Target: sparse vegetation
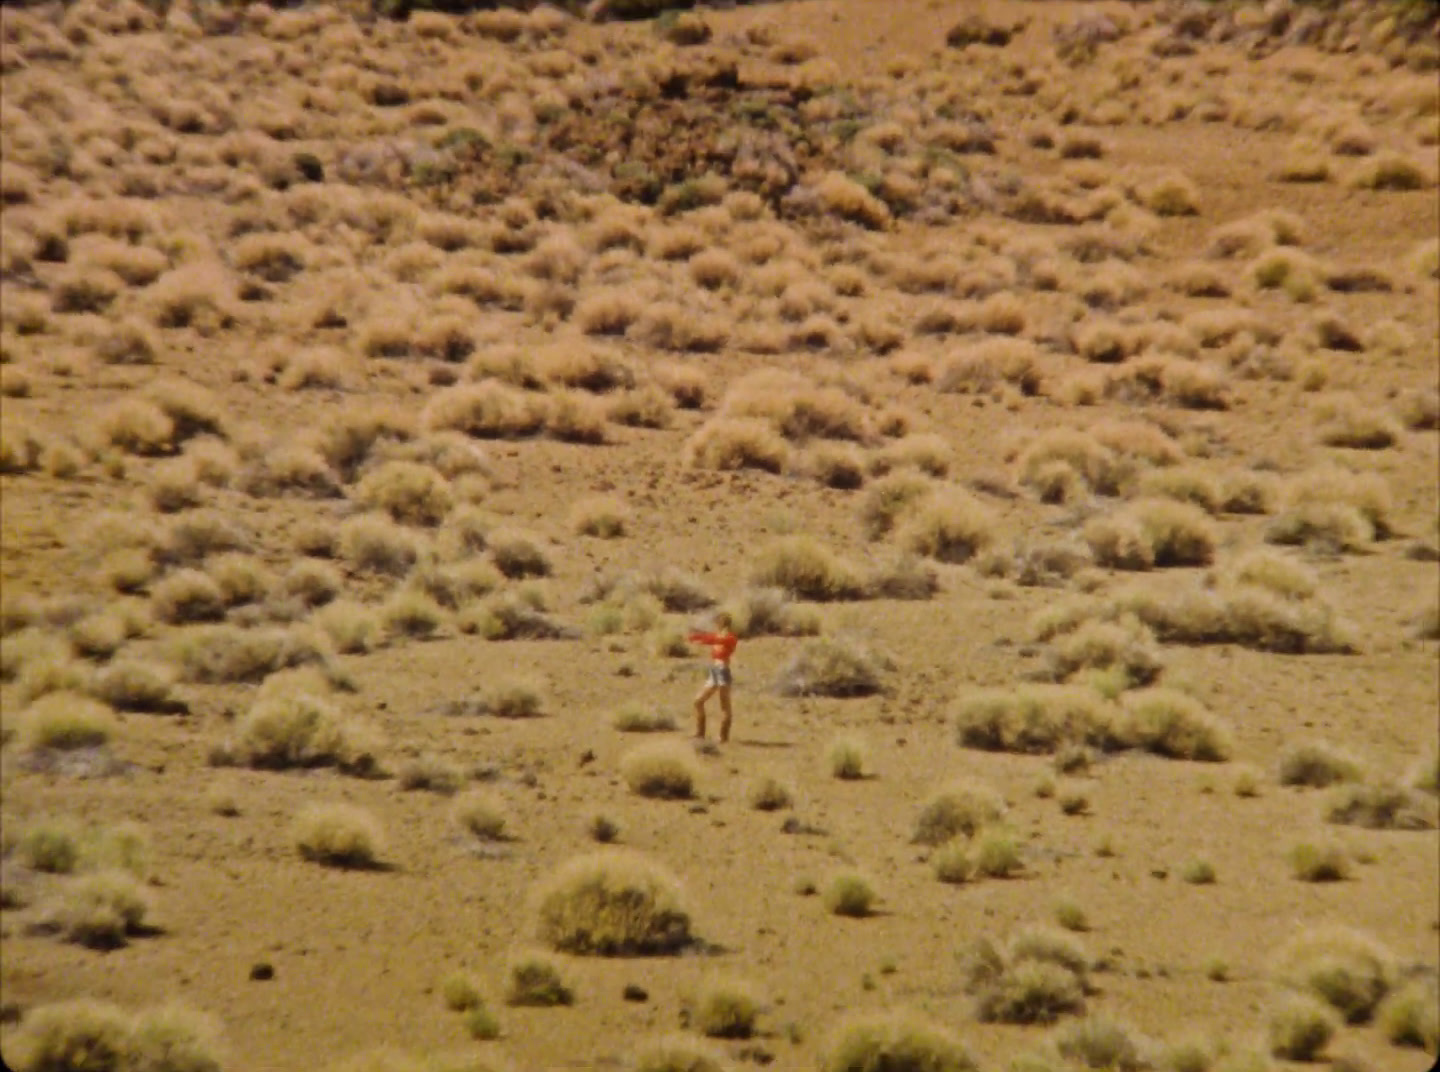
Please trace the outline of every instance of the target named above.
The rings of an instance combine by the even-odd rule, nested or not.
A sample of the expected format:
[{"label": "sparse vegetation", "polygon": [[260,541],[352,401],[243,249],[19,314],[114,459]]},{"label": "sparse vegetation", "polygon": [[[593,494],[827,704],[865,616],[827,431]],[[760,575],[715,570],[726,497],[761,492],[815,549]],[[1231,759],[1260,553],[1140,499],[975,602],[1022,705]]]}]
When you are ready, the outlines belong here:
[{"label": "sparse vegetation", "polygon": [[977,1066],[969,1052],[958,1039],[943,1027],[907,1010],[851,1015],[838,1025],[822,1059],[823,1072],[865,1072],[881,1068],[904,1072],[973,1072]]},{"label": "sparse vegetation", "polygon": [[679,741],[659,741],[637,747],[625,755],[621,762],[622,774],[631,790],[641,796],[666,799],[687,799],[693,796],[700,772],[692,750]]},{"label": "sparse vegetation", "polygon": [[691,918],[676,877],[643,855],[613,849],[569,860],[540,887],[538,905],[540,938],[559,950],[582,955],[626,956],[673,953],[692,942]]},{"label": "sparse vegetation", "polygon": [[296,817],[293,834],[295,847],[303,858],[328,866],[351,868],[377,867],[383,848],[383,834],[378,822],[371,813],[354,805],[342,804],[315,804],[305,807]]}]

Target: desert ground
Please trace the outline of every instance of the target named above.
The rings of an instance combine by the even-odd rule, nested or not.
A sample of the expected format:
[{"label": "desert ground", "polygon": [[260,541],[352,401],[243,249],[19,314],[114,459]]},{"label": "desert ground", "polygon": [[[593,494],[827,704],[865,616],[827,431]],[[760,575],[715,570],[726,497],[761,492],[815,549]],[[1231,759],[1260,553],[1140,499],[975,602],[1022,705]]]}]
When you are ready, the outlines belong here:
[{"label": "desert ground", "polygon": [[[1440,846],[1436,833],[1440,459],[1436,20],[1427,6],[799,0],[615,22],[547,8],[381,18],[359,10],[83,2],[0,11],[0,512],[3,516],[0,694],[0,1050],[15,1069],[692,1069],[1274,1070],[1305,1067],[1420,1072],[1439,1046]],[[690,740],[708,653],[686,638],[725,610],[737,631],[732,739]]]}]

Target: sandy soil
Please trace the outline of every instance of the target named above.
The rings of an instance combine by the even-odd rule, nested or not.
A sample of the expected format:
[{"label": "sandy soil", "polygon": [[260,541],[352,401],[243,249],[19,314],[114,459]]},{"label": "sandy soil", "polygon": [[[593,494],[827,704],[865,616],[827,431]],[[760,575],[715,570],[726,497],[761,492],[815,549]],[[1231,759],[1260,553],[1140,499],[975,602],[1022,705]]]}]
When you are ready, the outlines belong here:
[{"label": "sandy soil", "polygon": [[[988,19],[1032,21],[1008,49],[955,51],[940,43],[968,4],[816,0],[705,14],[719,41],[761,22],[812,44],[841,84],[880,76],[903,103],[907,81],[940,71],[962,86],[1013,61],[1042,72],[1043,91],[973,100],[999,137],[997,156],[974,158],[975,173],[1040,183],[1071,166],[1021,135],[1033,123],[1098,133],[1108,183],[1145,182],[1178,169],[1199,191],[1197,216],[1148,216],[1148,249],[1129,264],[1147,292],[1112,315],[1138,326],[1243,308],[1289,343],[1295,377],[1245,376],[1241,343],[1201,354],[1227,370],[1229,408],[1201,412],[1156,400],[1067,405],[1049,388],[1094,366],[1060,342],[1093,266],[1073,262],[1059,293],[1017,288],[1043,358],[1044,390],[950,393],[894,375],[890,358],[857,350],[673,354],[488,307],[475,313],[478,346],[598,345],[643,373],[677,361],[703,374],[708,402],[657,430],[609,425],[601,446],[534,438],[477,441],[490,469],[481,507],[500,524],[536,534],[555,567],[539,586],[573,639],[492,641],[461,633],[452,615],[430,640],[399,637],[367,653],[335,657],[356,686],[333,701],[383,731],[390,771],[422,752],[489,775],[515,837],[482,847],[456,833],[445,796],[322,768],[287,772],[211,766],[210,755],[253,702],[254,684],[180,684],[189,715],[121,714],[111,750],[124,772],[87,778],[39,770],[12,740],[1,764],[6,850],[41,815],[142,823],[150,834],[154,932],[100,952],[37,930],[49,891],[73,880],[9,869],[35,896],[2,916],[0,989],[17,1010],[82,995],[137,1008],[178,998],[223,1022],[230,1069],[304,1070],[383,1045],[418,1053],[467,1049],[520,1070],[623,1066],[640,1037],[679,1030],[695,987],[718,970],[751,981],[767,999],[757,1040],[724,1044],[733,1060],[813,1068],[833,1028],[849,1011],[906,1006],[949,1026],[989,1070],[1043,1045],[1049,1027],[977,1023],[959,966],[969,942],[1051,922],[1062,897],[1085,908],[1088,951],[1109,961],[1087,1006],[1156,1042],[1200,1038],[1236,1049],[1263,1048],[1276,950],[1304,929],[1339,922],[1372,934],[1402,965],[1433,974],[1440,959],[1440,846],[1434,831],[1372,830],[1324,822],[1321,791],[1277,785],[1277,762],[1298,741],[1321,739],[1358,756],[1376,776],[1401,781],[1436,743],[1440,680],[1434,641],[1416,638],[1415,617],[1436,604],[1437,568],[1413,549],[1435,546],[1440,457],[1435,430],[1405,428],[1386,450],[1330,448],[1317,440],[1321,404],[1339,392],[1378,412],[1437,385],[1437,281],[1411,267],[1417,245],[1437,234],[1434,108],[1419,122],[1373,104],[1411,76],[1370,59],[1291,48],[1259,61],[1221,44],[1143,68],[1156,27],[1123,5],[989,3]],[[689,570],[722,601],[741,591],[764,544],[784,533],[806,533],[859,564],[883,557],[857,520],[862,491],[835,490],[800,475],[687,467],[683,447],[744,375],[773,366],[864,385],[872,414],[897,406],[954,448],[950,483],[981,482],[997,545],[1066,538],[1118,504],[1105,496],[1048,506],[1018,482],[1017,453],[1040,432],[1120,418],[1157,421],[1205,467],[1293,476],[1333,464],[1382,476],[1391,491],[1394,536],[1347,555],[1291,549],[1359,638],[1356,654],[1279,655],[1232,645],[1163,645],[1164,683],[1186,689],[1234,731],[1229,763],[1190,763],[1127,750],[1076,778],[1089,812],[1070,817],[1035,787],[1056,777],[1050,756],[983,752],[956,745],[955,705],[970,689],[1016,686],[1043,663],[1029,628],[1033,616],[1075,593],[982,576],[973,563],[939,563],[935,598],[817,604],[825,635],[861,637],[889,657],[879,696],[787,698],[773,685],[804,640],[758,636],[738,648],[735,740],[703,755],[695,801],[655,802],[629,792],[619,762],[641,737],[612,729],[610,715],[627,703],[672,714],[683,736],[702,662],[656,656],[642,633],[595,634],[581,592],[598,570]],[[2,400],[5,424],[84,445],[107,405],[167,376],[198,382],[221,400],[234,439],[271,444],[378,399],[417,414],[438,390],[432,361],[363,357],[355,326],[325,336],[290,315],[323,290],[322,254],[272,301],[241,304],[237,325],[212,336],[170,328],[154,366],[107,365],[90,352],[104,321],[51,311],[42,335],[18,334],[11,311],[29,290],[47,299],[63,266],[41,262],[4,284],[6,371],[24,370],[29,390]],[[561,1009],[508,1008],[501,1000],[507,956],[533,942],[535,886],[567,858],[595,849],[587,825],[598,814],[619,824],[619,844],[648,854],[682,878],[706,952],[643,959],[563,957],[577,1002]],[[128,456],[123,477],[106,474],[102,451],[67,478],[37,469],[2,476],[4,597],[76,595],[91,610],[115,598],[98,578],[95,519],[101,511],[151,512],[144,488],[163,459]],[[1360,109],[1380,143],[1428,164],[1427,185],[1411,192],[1357,189],[1342,180],[1363,159],[1335,156],[1337,180],[1297,186],[1271,177],[1297,132],[1225,120],[1139,121],[1157,94],[1207,94],[1241,107],[1266,100],[1299,125],[1327,107]],[[986,781],[1004,796],[1025,864],[1016,878],[939,883],[910,830],[927,796],[958,775]],[[1304,253],[1327,265],[1374,266],[1393,280],[1385,292],[1321,291],[1307,304],[1250,283],[1246,260],[1207,260],[1216,228],[1276,207],[1304,221]],[[1110,51],[1146,72],[1140,86],[1113,95],[1131,115],[1112,124],[1055,125],[1055,101],[1074,100],[1083,116],[1108,99],[1104,62],[1071,69],[1053,58],[1049,26],[1111,9],[1134,26]],[[302,860],[289,833],[295,812],[312,801],[347,801],[371,810],[386,832],[382,870],[335,870]],[[257,555],[282,572],[303,521],[337,524],[354,509],[348,498],[258,497],[232,487],[207,489],[206,502],[247,527]],[[895,257],[931,248],[973,255],[978,234],[1058,243],[1078,228],[1025,223],[982,207],[935,226],[905,219],[855,241]],[[264,76],[232,63],[265,38],[254,32],[189,40],[158,31],[108,40],[174,50],[163,77],[256,93]],[[77,101],[64,129],[73,140],[102,81],[83,46],[72,59],[36,58],[3,74],[7,140],[28,91]],[[873,273],[864,297],[838,299],[849,321],[891,315],[906,334],[900,351],[940,362],[971,339],[912,331],[927,303]],[[231,218],[285,197],[261,186],[248,200],[167,191],[153,201],[166,233],[198,232],[229,256]],[[346,389],[286,390],[259,374],[271,355],[323,340],[349,354]],[[7,242],[74,197],[105,196],[108,169],[90,180],[40,177],[28,199],[5,207]],[[874,880],[879,911],[864,920],[834,917],[796,885],[849,867]],[[473,973],[503,1026],[500,1040],[472,1044],[438,989],[454,970]],[[517,720],[445,714],[445,705],[517,678],[539,687],[544,716]],[[1432,1057],[1390,1045],[1376,1025],[1346,1025],[1328,1048],[1374,1069],[1421,1070]],[[1336,839],[1357,863],[1345,882],[1298,882],[1286,854],[1304,839]],[[629,504],[630,527],[615,541],[576,536],[568,520],[576,499],[604,492]],[[1099,598],[1137,583],[1163,593],[1201,584],[1205,567],[1136,573],[1098,567],[1086,573]],[[1212,574],[1263,542],[1271,517],[1221,516]],[[574,27],[554,49],[660,47],[646,26]],[[1187,297],[1164,284],[1176,264],[1208,262],[1234,287],[1230,298]],[[318,36],[291,47],[275,86],[321,85],[326,68]],[[867,742],[871,778],[831,778],[825,748],[842,731]],[[331,261],[382,286],[386,252],[334,234]],[[1318,348],[1310,331],[1323,310],[1357,328],[1366,346],[1355,353]],[[793,808],[768,814],[748,806],[748,787],[769,774],[793,789]],[[416,80],[439,44],[397,35],[389,58]],[[180,626],[152,622],[122,653],[162,659]],[[339,563],[349,596],[378,603],[388,584]],[[20,681],[0,685],[6,727],[24,718]],[[1214,884],[1187,884],[1180,871],[1196,858],[1214,864]],[[334,161],[345,132],[295,142]],[[1232,791],[1241,767],[1260,772],[1258,797]],[[101,316],[149,309],[137,287]],[[238,815],[214,814],[216,789],[233,796]],[[495,44],[461,36],[444,57]],[[1326,376],[1321,391],[1305,390],[1303,370]],[[1215,959],[1229,965],[1227,982],[1206,977]],[[120,114],[155,125],[134,102]],[[816,832],[782,833],[792,816]]]}]

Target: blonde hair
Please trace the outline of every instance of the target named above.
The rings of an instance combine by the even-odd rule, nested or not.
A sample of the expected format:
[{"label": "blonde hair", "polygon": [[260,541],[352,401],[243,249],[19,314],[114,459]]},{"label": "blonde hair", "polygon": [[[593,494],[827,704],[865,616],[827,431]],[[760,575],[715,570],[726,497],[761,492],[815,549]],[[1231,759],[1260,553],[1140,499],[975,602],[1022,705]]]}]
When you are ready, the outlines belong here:
[{"label": "blonde hair", "polygon": [[732,617],[728,612],[722,611],[716,614],[715,621],[718,626],[726,628],[732,627],[733,622]]}]

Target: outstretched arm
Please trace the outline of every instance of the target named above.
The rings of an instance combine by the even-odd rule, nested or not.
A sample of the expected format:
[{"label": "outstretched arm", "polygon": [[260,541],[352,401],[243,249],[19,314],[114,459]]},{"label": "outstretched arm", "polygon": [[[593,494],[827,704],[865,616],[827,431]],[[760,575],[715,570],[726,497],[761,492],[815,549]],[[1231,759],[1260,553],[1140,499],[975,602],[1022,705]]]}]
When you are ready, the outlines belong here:
[{"label": "outstretched arm", "polygon": [[711,644],[717,643],[716,635],[711,633],[697,631],[689,633],[689,640],[694,643]]}]

